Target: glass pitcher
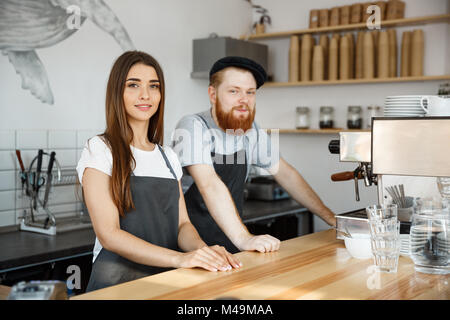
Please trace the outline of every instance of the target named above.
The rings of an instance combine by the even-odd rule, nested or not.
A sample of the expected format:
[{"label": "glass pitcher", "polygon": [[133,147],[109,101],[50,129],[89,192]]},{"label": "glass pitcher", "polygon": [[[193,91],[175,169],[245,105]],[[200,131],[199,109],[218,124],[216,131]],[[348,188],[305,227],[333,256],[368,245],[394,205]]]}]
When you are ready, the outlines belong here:
[{"label": "glass pitcher", "polygon": [[414,262],[416,271],[425,273],[438,274],[450,274],[450,209],[447,203],[434,199],[418,199],[415,204],[410,233],[410,257]]}]

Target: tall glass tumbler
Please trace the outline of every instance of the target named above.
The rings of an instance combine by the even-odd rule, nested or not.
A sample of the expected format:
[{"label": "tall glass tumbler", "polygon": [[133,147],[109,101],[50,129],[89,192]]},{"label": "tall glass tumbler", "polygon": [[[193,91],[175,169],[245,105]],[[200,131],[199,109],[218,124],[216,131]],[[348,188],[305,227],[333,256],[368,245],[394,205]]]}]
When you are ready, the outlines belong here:
[{"label": "tall glass tumbler", "polygon": [[400,222],[393,219],[378,219],[369,221],[371,237],[371,244],[374,260],[374,264],[379,272],[394,273],[397,273],[399,254],[400,254],[401,242],[399,234],[400,228]]},{"label": "tall glass tumbler", "polygon": [[398,211],[397,205],[395,204],[383,204],[381,205],[373,205],[366,207],[366,211],[369,221],[376,220],[391,219],[397,221]]}]

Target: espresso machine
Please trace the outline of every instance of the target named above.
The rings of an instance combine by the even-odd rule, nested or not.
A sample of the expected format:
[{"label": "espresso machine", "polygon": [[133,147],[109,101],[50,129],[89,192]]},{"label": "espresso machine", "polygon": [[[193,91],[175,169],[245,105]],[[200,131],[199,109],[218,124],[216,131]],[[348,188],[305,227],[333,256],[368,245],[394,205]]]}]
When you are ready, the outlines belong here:
[{"label": "espresso machine", "polygon": [[[339,140],[332,140],[329,144],[329,151],[333,154],[339,154],[340,162],[354,162],[357,166],[353,172],[343,172],[332,175],[332,181],[342,181],[355,180],[355,187],[356,201],[359,201],[358,180],[363,179],[366,187],[376,185],[377,189],[378,204],[392,203],[393,199],[391,193],[387,192],[390,182],[394,178],[432,178],[434,182],[437,177],[450,177],[450,117],[374,117],[372,121],[371,131],[363,132],[340,132]],[[345,233],[369,233],[365,208],[343,214],[337,215],[337,230],[336,237],[343,240]],[[400,234],[409,234],[410,222],[405,218],[403,222],[400,218]],[[430,189],[425,183],[422,188]]]}]

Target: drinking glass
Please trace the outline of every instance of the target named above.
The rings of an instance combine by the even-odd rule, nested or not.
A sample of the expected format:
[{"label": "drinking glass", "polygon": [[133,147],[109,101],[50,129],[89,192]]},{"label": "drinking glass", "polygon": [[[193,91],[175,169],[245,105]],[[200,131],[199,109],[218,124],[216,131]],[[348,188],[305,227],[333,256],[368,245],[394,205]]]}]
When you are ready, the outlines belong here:
[{"label": "drinking glass", "polygon": [[410,232],[410,257],[414,262],[416,271],[424,273],[439,274],[450,274],[450,209],[447,202],[440,202],[434,199],[421,199],[416,201],[415,211],[412,218],[412,222]]},{"label": "drinking glass", "polygon": [[396,204],[383,204],[381,205],[373,205],[366,207],[366,211],[369,221],[376,220],[380,220],[389,219],[397,221],[398,209]]},{"label": "drinking glass", "polygon": [[377,270],[381,272],[392,273],[397,273],[398,261],[400,252],[401,242],[399,234],[400,228],[400,222],[395,219],[389,218],[387,219],[380,219],[370,220],[369,223],[371,238],[371,244],[374,261]]}]

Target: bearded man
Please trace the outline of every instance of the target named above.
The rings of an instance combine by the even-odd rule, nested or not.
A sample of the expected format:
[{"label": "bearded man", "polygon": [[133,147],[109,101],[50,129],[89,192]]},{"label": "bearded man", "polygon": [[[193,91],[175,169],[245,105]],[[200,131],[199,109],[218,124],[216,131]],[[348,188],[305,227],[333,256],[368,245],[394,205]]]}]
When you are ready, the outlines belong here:
[{"label": "bearded man", "polygon": [[210,71],[210,81],[208,92],[211,106],[209,110],[193,115],[185,116],[178,122],[173,137],[173,149],[177,154],[185,171],[193,178],[193,182],[184,195],[189,216],[192,223],[198,231],[202,239],[208,244],[218,244],[225,247],[228,251],[233,253],[244,250],[264,252],[279,250],[280,241],[269,235],[251,235],[241,220],[244,199],[243,194],[245,182],[251,165],[267,170],[292,198],[303,205],[330,225],[336,226],[335,215],[325,206],[317,195],[297,171],[278,155],[278,141],[273,141],[264,130],[260,130],[254,121],[257,89],[267,80],[265,69],[253,60],[241,57],[225,57],[215,62]]}]

